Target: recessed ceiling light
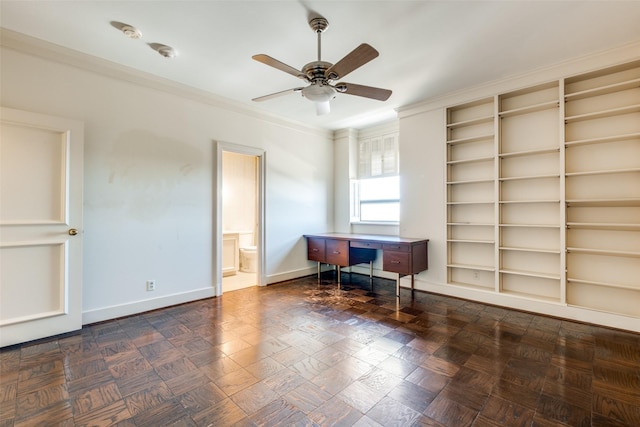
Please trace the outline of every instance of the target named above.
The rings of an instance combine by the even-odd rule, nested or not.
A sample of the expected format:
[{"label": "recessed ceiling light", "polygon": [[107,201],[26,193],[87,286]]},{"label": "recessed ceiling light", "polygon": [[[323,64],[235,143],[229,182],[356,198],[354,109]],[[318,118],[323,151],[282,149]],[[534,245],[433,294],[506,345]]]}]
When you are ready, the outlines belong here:
[{"label": "recessed ceiling light", "polygon": [[142,37],[142,35],[140,31],[136,28],[132,26],[128,25],[124,25],[120,28],[123,33],[123,34],[130,38],[134,39],[138,39]]}]

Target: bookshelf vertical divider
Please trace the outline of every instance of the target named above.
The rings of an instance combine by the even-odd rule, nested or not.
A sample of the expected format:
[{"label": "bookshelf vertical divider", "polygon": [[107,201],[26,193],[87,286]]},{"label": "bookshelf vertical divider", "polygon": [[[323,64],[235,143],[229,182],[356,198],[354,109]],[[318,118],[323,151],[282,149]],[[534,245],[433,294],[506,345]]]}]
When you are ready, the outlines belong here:
[{"label": "bookshelf vertical divider", "polygon": [[[500,223],[500,206],[498,202],[500,195],[500,186],[498,178],[500,175],[500,162],[496,159],[499,159],[500,145],[501,138],[500,133],[499,104],[499,96],[494,94],[494,151],[493,155],[496,160],[494,163],[494,194],[493,198],[494,202],[494,239],[495,243],[494,248],[495,272],[499,271],[500,267],[500,253],[501,239],[499,223]],[[500,278],[500,274],[495,274],[495,280],[494,289],[496,293],[500,293],[502,290],[502,284]]]},{"label": "bookshelf vertical divider", "polygon": [[558,126],[560,146],[559,157],[559,164],[560,178],[559,182],[560,188],[560,213],[559,224],[561,225],[560,242],[561,253],[560,254],[560,303],[566,306],[566,279],[567,267],[566,260],[567,232],[566,221],[567,217],[566,210],[566,184],[564,179],[566,172],[566,145],[563,143],[566,139],[565,132],[565,110],[564,106],[565,98],[565,90],[564,79],[560,79],[558,88],[559,92],[560,107],[558,117]]}]

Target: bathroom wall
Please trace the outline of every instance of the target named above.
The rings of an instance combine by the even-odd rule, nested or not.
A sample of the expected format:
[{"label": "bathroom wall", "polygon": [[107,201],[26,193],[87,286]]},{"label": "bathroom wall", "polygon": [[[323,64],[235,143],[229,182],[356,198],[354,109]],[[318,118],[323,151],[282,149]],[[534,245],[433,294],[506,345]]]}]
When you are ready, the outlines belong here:
[{"label": "bathroom wall", "polygon": [[256,245],[255,233],[257,229],[257,158],[254,156],[224,151],[223,159],[223,232],[229,232],[240,233],[240,247]]}]

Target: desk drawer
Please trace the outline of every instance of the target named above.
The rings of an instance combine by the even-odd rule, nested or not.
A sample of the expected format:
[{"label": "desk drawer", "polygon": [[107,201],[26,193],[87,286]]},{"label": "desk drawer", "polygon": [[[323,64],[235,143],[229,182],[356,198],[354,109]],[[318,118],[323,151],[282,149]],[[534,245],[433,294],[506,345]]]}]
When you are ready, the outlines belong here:
[{"label": "desk drawer", "polygon": [[308,254],[308,260],[320,262],[324,263],[326,255],[325,254],[325,239],[311,238],[307,238]]},{"label": "desk drawer", "polygon": [[349,266],[349,241],[345,240],[337,240],[327,239],[325,248],[326,252],[326,256],[325,257],[326,263],[334,265],[345,266]]},{"label": "desk drawer", "polygon": [[383,255],[383,270],[386,271],[399,273],[404,274],[411,274],[410,257],[410,252],[403,252],[388,250],[384,250]]},{"label": "desk drawer", "polygon": [[386,253],[386,251],[401,252],[410,252],[411,250],[411,245],[407,244],[395,243],[385,243],[382,248]]},{"label": "desk drawer", "polygon": [[375,242],[357,241],[351,241],[350,244],[351,247],[357,248],[378,249],[382,249],[382,244],[380,243]]}]

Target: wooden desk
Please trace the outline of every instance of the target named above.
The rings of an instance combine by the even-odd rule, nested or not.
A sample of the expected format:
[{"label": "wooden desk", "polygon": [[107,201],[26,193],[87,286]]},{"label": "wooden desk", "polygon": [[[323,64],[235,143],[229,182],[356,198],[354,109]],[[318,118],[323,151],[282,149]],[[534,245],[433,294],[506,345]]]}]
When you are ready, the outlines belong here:
[{"label": "wooden desk", "polygon": [[411,274],[411,287],[412,293],[414,288],[414,274],[428,269],[428,256],[427,247],[428,239],[420,239],[391,236],[341,233],[306,234],[308,250],[308,259],[318,262],[318,277],[320,277],[320,265],[324,263],[338,266],[338,283],[340,283],[340,268],[363,263],[370,263],[370,278],[372,274],[372,264],[376,257],[377,250],[381,250],[383,259],[383,271],[399,273],[396,284],[396,297],[400,296],[400,277]]}]

